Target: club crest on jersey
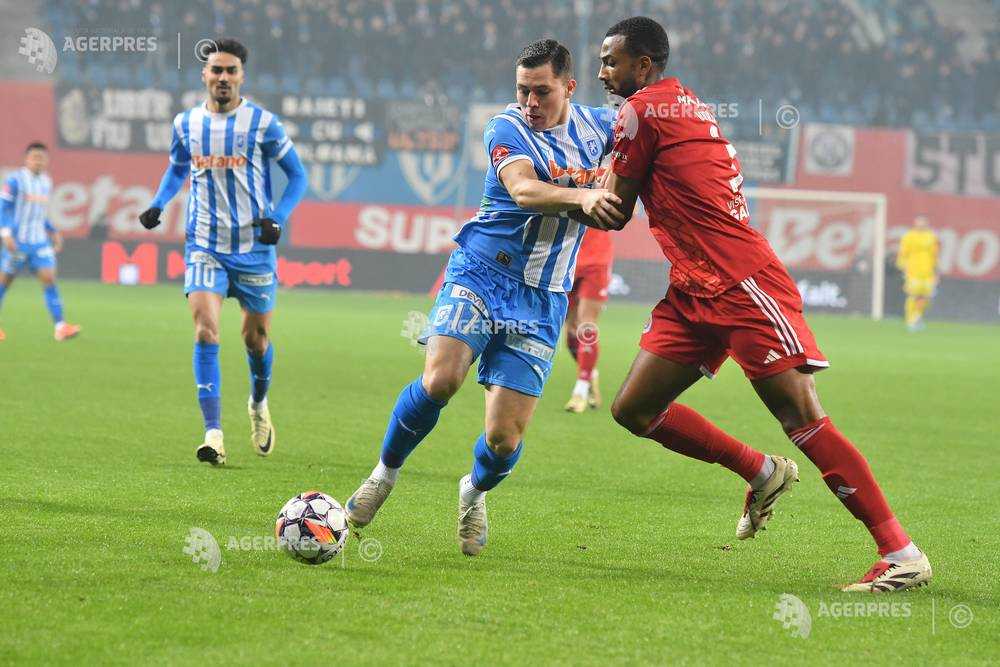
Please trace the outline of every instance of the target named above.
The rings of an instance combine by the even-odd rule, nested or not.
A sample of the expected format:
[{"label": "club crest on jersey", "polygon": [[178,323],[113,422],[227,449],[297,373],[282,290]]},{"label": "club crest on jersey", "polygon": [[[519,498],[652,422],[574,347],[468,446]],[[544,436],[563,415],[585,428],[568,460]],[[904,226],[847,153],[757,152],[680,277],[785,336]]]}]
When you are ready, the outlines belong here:
[{"label": "club crest on jersey", "polygon": [[242,150],[246,149],[247,143],[247,133],[243,132],[239,132],[234,134],[234,144],[237,149]]},{"label": "club crest on jersey", "polygon": [[600,144],[596,138],[591,138],[586,141],[586,144],[588,152],[591,157],[597,157],[600,152]]}]

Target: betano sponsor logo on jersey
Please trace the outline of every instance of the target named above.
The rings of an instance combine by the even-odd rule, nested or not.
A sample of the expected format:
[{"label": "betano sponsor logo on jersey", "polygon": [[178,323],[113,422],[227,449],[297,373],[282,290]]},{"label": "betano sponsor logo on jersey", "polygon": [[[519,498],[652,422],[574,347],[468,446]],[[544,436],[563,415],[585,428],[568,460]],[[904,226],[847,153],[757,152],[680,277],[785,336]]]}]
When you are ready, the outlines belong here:
[{"label": "betano sponsor logo on jersey", "polygon": [[212,168],[233,169],[244,167],[248,164],[246,156],[204,155],[192,156],[192,162],[195,169],[199,170]]},{"label": "betano sponsor logo on jersey", "polygon": [[599,166],[594,168],[588,169],[580,167],[560,167],[555,161],[550,159],[549,162],[549,171],[553,181],[558,181],[561,177],[568,176],[579,187],[584,187],[600,181],[607,172],[607,166]]}]

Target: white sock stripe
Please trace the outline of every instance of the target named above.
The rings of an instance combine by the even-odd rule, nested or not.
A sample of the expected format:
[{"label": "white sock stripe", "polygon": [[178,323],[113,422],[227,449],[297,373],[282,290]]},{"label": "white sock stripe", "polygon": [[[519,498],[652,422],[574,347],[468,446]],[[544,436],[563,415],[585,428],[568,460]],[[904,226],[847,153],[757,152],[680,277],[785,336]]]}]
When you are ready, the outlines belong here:
[{"label": "white sock stripe", "polygon": [[804,433],[799,434],[790,439],[798,447],[800,447],[825,426],[825,422],[817,426]]},{"label": "white sock stripe", "polygon": [[754,278],[750,277],[748,280],[750,284],[761,296],[764,299],[771,304],[779,320],[783,325],[787,334],[794,343],[794,347],[798,353],[803,353],[804,349],[798,338],[794,328],[783,313],[778,303],[757,284]]},{"label": "white sock stripe", "polygon": [[786,355],[792,354],[785,336],[782,330],[773,316],[761,301],[759,296],[752,290],[747,281],[743,281],[741,285],[755,303],[761,310],[772,324],[777,337]]}]

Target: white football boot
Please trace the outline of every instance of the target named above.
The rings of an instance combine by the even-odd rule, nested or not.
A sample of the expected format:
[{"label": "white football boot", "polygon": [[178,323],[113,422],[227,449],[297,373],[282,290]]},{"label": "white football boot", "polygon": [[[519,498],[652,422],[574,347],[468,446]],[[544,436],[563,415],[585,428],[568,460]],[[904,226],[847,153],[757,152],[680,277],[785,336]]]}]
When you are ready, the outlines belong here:
[{"label": "white football boot", "polygon": [[460,479],[459,486],[458,531],[458,538],[462,552],[468,556],[477,556],[486,545],[488,534],[488,525],[485,498],[485,493],[481,495],[479,500],[471,504],[464,503],[461,493],[463,484]]},{"label": "white football boot", "polygon": [[348,521],[352,528],[359,529],[368,525],[388,497],[394,485],[384,480],[380,480],[373,477],[368,477],[347,501],[345,507]]},{"label": "white football boot", "polygon": [[770,456],[774,466],[774,470],[772,474],[759,490],[748,489],[745,500],[744,511],[737,525],[737,538],[741,540],[754,537],[758,530],[765,529],[765,525],[772,515],[774,503],[785,493],[790,490],[792,483],[799,481],[797,465],[793,460],[778,456]]},{"label": "white football boot", "polygon": [[266,457],[272,452],[276,442],[276,433],[271,420],[266,402],[257,409],[253,408],[253,401],[252,396],[248,401],[248,412],[250,420],[250,432],[251,442],[258,456]]},{"label": "white football boot", "polygon": [[900,563],[892,562],[881,559],[875,563],[866,575],[859,581],[845,586],[841,590],[847,592],[869,592],[873,593],[890,592],[895,592],[926,585],[932,577],[932,571],[930,563],[925,554],[921,553],[920,557],[914,560]]},{"label": "white football boot", "polygon": [[205,432],[204,443],[199,446],[196,451],[196,455],[199,461],[209,463],[215,466],[226,464],[226,454],[223,442],[223,432],[219,429],[211,429]]}]

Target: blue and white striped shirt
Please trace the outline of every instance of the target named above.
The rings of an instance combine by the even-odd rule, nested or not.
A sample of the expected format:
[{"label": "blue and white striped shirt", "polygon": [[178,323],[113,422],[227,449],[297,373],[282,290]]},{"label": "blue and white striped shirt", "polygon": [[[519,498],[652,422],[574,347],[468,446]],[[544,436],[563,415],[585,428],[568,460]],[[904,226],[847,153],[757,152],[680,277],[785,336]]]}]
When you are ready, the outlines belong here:
[{"label": "blue and white striped shirt", "polygon": [[252,224],[255,218],[269,217],[274,209],[270,171],[270,160],[281,160],[292,148],[292,143],[276,115],[244,99],[239,106],[227,113],[213,113],[202,104],[175,116],[170,154],[171,164],[190,165],[191,187],[187,214],[186,235],[188,243],[223,254],[234,254],[273,249],[256,241]]},{"label": "blue and white striped shirt", "polygon": [[613,112],[608,109],[571,104],[567,123],[542,131],[535,131],[530,128],[517,105],[511,105],[502,113],[492,118],[485,128],[484,143],[492,164],[486,175],[481,206],[475,217],[464,225],[454,238],[458,244],[503,272],[531,286],[555,292],[565,292],[572,288],[576,258],[586,227],[563,215],[543,214],[519,208],[499,178],[500,171],[511,162],[530,159],[540,180],[566,187],[593,188],[599,184],[606,168],[602,165],[613,144]]},{"label": "blue and white striped shirt", "polygon": [[48,204],[52,189],[52,181],[48,174],[36,174],[27,168],[22,167],[7,178],[0,193],[0,199],[4,200],[8,209],[13,205],[13,215],[7,220],[0,220],[0,224],[9,227],[14,238],[19,244],[40,244],[48,242],[47,231],[52,228],[48,221]]}]

